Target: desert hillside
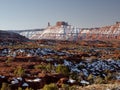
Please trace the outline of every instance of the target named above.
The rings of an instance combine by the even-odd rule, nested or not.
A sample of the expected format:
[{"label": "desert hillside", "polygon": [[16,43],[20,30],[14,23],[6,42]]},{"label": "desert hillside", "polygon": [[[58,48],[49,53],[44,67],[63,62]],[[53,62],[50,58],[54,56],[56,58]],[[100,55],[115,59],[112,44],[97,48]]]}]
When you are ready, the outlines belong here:
[{"label": "desert hillside", "polygon": [[3,42],[7,42],[5,41],[12,42],[23,42],[29,40],[27,38],[16,33],[8,31],[4,31],[0,30],[0,41]]}]

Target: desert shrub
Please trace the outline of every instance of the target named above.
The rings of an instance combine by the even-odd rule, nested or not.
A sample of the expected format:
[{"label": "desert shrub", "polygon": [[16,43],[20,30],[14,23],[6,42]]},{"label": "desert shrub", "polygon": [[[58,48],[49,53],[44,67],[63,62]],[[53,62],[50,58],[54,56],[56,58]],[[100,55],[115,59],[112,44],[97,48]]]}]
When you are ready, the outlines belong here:
[{"label": "desert shrub", "polygon": [[83,72],[81,72],[78,74],[77,81],[79,82],[84,79],[85,81],[86,79],[86,77],[85,77]]},{"label": "desert shrub", "polygon": [[18,90],[22,90],[22,88],[20,87],[18,87]]},{"label": "desert shrub", "polygon": [[19,66],[15,69],[14,73],[15,75],[20,76],[24,76],[25,74],[25,70],[20,66]]},{"label": "desert shrub", "polygon": [[53,84],[55,83],[50,83],[52,84],[46,85],[44,86],[42,90],[59,90],[57,86],[58,85]]},{"label": "desert shrub", "polygon": [[55,71],[55,66],[53,66],[53,65],[49,63],[49,64],[46,65],[46,70],[49,72]]},{"label": "desert shrub", "polygon": [[13,61],[14,59],[14,57],[8,57],[6,61],[6,63],[9,63]]},{"label": "desert shrub", "polygon": [[104,78],[106,83],[108,83],[113,77],[113,76],[110,72],[104,77],[106,78]]},{"label": "desert shrub", "polygon": [[77,86],[70,86],[67,84],[62,84],[61,89],[62,90],[77,90]]},{"label": "desert shrub", "polygon": [[11,90],[11,89],[8,84],[9,83],[2,83],[2,85],[1,90]]},{"label": "desert shrub", "polygon": [[71,72],[70,74],[70,78],[75,79],[73,80],[78,80],[78,73],[76,72]]},{"label": "desert shrub", "polygon": [[37,69],[45,70],[46,68],[46,66],[44,65],[39,64],[41,65],[35,65],[34,68]]},{"label": "desert shrub", "polygon": [[21,88],[23,87],[18,87],[18,90],[34,90],[32,88],[28,88],[28,87],[24,89]]},{"label": "desert shrub", "polygon": [[51,64],[50,63],[46,65],[39,64],[41,65],[35,65],[34,68],[36,69],[40,69],[44,71],[50,72],[55,71],[55,67]]},{"label": "desert shrub", "polygon": [[77,90],[78,89],[77,86],[73,85],[74,86],[69,87],[69,90]]},{"label": "desert shrub", "polygon": [[93,83],[94,76],[91,74],[87,77],[87,80],[91,83]]},{"label": "desert shrub", "polygon": [[94,79],[94,83],[97,84],[102,84],[104,82],[103,78],[102,78],[99,76],[98,76]]},{"label": "desert shrub", "polygon": [[59,64],[56,68],[56,72],[59,73],[66,75],[69,75],[70,71],[68,67],[63,65],[61,65]]},{"label": "desert shrub", "polygon": [[61,86],[63,90],[69,90],[69,88],[70,86],[66,84],[62,84],[62,86]]},{"label": "desert shrub", "polygon": [[28,88],[28,87],[24,90],[34,90],[32,88]]}]

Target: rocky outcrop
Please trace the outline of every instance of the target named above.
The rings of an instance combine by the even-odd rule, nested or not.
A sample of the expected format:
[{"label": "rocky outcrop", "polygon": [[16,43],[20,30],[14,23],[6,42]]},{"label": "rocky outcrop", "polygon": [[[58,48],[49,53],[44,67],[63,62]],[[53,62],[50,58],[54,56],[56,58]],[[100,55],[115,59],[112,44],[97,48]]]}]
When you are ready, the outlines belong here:
[{"label": "rocky outcrop", "polygon": [[71,25],[67,25],[69,24],[65,22],[57,22],[55,26],[48,26],[46,29],[39,33],[35,34],[34,34],[29,38],[32,39],[51,39],[56,40],[54,39],[59,40],[78,40],[85,39],[94,40],[94,39],[96,40],[103,39],[101,40],[105,39],[103,40],[108,39],[120,39],[120,22],[116,22],[116,24],[109,26],[102,27],[96,28],[78,28]]},{"label": "rocky outcrop", "polygon": [[84,39],[92,39],[90,40],[95,39],[99,39],[97,40],[102,39],[100,40],[109,39],[120,39],[120,22],[116,22],[116,24],[109,26],[102,27],[98,28],[84,29],[81,29],[81,30],[78,37]]},{"label": "rocky outcrop", "polygon": [[12,31],[26,37],[30,39],[33,35],[38,34],[39,34],[45,29],[31,29],[27,30],[18,30]]}]

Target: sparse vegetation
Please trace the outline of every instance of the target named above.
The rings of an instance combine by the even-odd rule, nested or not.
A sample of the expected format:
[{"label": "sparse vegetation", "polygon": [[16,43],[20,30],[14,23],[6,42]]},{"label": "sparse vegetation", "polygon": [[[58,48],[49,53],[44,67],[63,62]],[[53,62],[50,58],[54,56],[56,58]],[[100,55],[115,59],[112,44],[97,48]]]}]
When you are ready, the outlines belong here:
[{"label": "sparse vegetation", "polygon": [[57,86],[55,84],[51,83],[52,84],[46,85],[42,88],[44,89],[42,90],[59,90]]},{"label": "sparse vegetation", "polygon": [[62,84],[61,88],[64,90],[69,90],[69,88],[70,86],[66,84]]},{"label": "sparse vegetation", "polygon": [[8,83],[2,83],[2,85],[1,90],[11,90],[11,88],[10,88]]},{"label": "sparse vegetation", "polygon": [[15,57],[8,57],[8,60],[7,58],[6,63],[8,63],[13,62],[14,58]]},{"label": "sparse vegetation", "polygon": [[14,74],[17,76],[21,76],[21,77],[25,75],[25,69],[24,71],[23,67],[19,66],[15,69]]},{"label": "sparse vegetation", "polygon": [[96,84],[103,84],[104,82],[103,78],[99,77],[101,76],[96,76],[98,77],[95,77],[94,82]]},{"label": "sparse vegetation", "polygon": [[59,64],[56,68],[56,72],[59,73],[63,74],[64,75],[69,75],[70,71],[68,67],[63,65],[61,65]]},{"label": "sparse vegetation", "polygon": [[[120,48],[119,45],[114,45],[118,42],[115,43],[111,41],[108,42],[92,41],[81,41],[77,42],[61,41],[49,41],[49,42],[45,40],[41,41],[35,41],[30,43],[25,43],[10,45],[4,47],[0,45],[0,72],[1,90],[30,90],[39,89],[43,88],[45,90],[58,90],[58,88],[62,90],[93,90],[93,87],[98,90],[106,90],[107,88],[113,90],[117,89],[119,85],[117,86],[111,86],[110,88],[109,84],[113,83],[111,84],[120,83],[117,79],[119,75],[118,69],[120,68],[119,63]],[[20,84],[11,84],[14,79],[12,78],[19,78],[22,77],[23,79],[22,83]],[[14,50],[16,56],[14,57],[10,56],[7,50],[12,50],[9,52],[13,53]],[[26,82],[28,87],[24,87],[23,89],[22,85]],[[87,82],[91,85],[89,85],[85,83],[81,83],[82,80]],[[72,79],[76,81],[75,83],[71,83],[74,81],[69,81],[69,79]],[[61,80],[60,84],[57,82]],[[7,83],[2,85],[2,83],[5,83],[6,81]],[[27,55],[29,55],[30,54],[29,58]],[[110,42],[110,45],[108,45],[109,43]],[[4,52],[6,53],[1,53]],[[19,79],[17,80],[20,81]],[[53,84],[48,84],[51,83]],[[19,86],[14,86],[17,85]],[[11,88],[12,85],[12,89]]]}]

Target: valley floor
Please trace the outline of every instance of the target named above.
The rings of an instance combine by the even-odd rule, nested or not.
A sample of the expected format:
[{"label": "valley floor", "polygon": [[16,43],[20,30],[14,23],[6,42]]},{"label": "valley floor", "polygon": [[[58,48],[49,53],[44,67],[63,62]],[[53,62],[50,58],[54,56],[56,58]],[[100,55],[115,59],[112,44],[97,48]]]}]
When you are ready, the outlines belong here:
[{"label": "valley floor", "polygon": [[0,88],[8,88],[2,90],[22,90],[20,89],[27,90],[37,90],[41,89],[46,90],[50,90],[47,88],[57,88],[54,90],[58,90],[58,88],[61,90],[73,90],[119,90],[120,88],[120,41],[101,41],[97,40],[91,41],[81,41],[77,42],[63,41],[46,40],[42,40],[38,41],[33,41],[29,42],[10,45],[8,44],[6,45],[0,44]]}]

